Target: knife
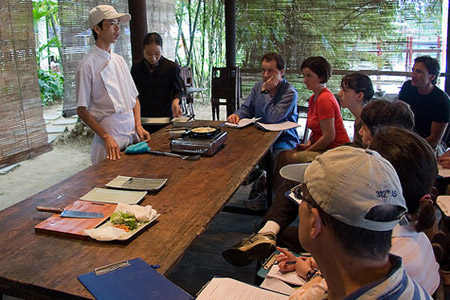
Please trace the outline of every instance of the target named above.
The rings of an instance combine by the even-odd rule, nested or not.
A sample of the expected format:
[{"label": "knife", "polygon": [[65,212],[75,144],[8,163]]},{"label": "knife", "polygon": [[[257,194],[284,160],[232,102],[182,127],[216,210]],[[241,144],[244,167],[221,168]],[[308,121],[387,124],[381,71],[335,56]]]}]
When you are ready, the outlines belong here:
[{"label": "knife", "polygon": [[55,207],[37,206],[36,208],[38,211],[56,213],[60,213],[60,217],[75,218],[104,218],[104,217],[103,213],[93,212],[77,211],[71,210],[67,210],[60,208]]}]

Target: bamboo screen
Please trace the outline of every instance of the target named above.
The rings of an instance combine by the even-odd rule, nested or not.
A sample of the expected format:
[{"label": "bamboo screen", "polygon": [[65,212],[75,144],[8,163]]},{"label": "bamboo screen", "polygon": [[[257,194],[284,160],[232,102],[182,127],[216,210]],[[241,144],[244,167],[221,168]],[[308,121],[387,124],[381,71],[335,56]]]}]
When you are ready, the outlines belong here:
[{"label": "bamboo screen", "polygon": [[[76,114],[75,79],[75,74],[78,64],[85,54],[87,54],[94,43],[94,39],[87,23],[89,11],[94,7],[101,4],[108,4],[114,6],[118,12],[128,12],[128,0],[115,0],[93,1],[85,0],[81,1],[65,0],[58,0],[61,31],[62,55],[62,64],[64,75],[64,96],[63,115],[68,116]],[[131,66],[131,49],[129,23],[121,25],[121,35],[118,41],[114,44],[113,48],[114,52],[124,57],[125,61]]]},{"label": "bamboo screen", "polygon": [[30,0],[5,0],[0,2],[0,91],[0,168],[5,166],[37,155],[50,150],[52,146],[48,145],[48,138],[43,117],[43,112],[40,95],[36,65],[35,48],[35,38],[33,29],[32,4]]}]

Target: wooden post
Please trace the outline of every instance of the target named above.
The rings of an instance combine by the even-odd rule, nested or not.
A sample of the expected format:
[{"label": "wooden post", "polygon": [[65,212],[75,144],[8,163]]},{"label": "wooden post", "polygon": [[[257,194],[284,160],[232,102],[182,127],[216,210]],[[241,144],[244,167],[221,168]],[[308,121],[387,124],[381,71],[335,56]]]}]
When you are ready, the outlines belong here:
[{"label": "wooden post", "polygon": [[[225,0],[225,19],[226,41],[226,66],[230,74],[232,68],[236,67],[236,0]],[[236,103],[239,99],[227,99],[227,116],[235,112],[236,108]],[[240,78],[236,78],[237,82]]]},{"label": "wooden post", "polygon": [[142,41],[144,37],[148,32],[147,21],[146,4],[146,0],[128,0],[129,12],[131,14],[132,18],[130,22],[131,41],[132,53],[132,61],[134,62],[143,57],[142,45]]},{"label": "wooden post", "polygon": [[[446,51],[446,55],[445,78],[445,92],[450,95],[450,67],[449,69],[450,57],[449,49],[450,42],[448,36],[449,31],[450,33],[450,22],[449,24],[450,18],[450,10],[448,10],[447,19],[447,38],[445,47]],[[443,69],[443,66],[440,68]],[[449,5],[450,7],[450,2]]]}]

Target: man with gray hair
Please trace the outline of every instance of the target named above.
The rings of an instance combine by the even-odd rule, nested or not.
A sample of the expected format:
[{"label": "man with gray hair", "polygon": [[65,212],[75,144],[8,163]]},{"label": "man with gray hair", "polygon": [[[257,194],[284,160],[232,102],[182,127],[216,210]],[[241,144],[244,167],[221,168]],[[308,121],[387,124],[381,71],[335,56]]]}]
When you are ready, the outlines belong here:
[{"label": "man with gray hair", "polygon": [[390,254],[392,229],[404,218],[406,206],[400,181],[393,166],[375,151],[343,146],[328,151],[317,157],[306,170],[304,174],[304,182],[301,187],[302,201],[299,206],[299,229],[298,234],[301,245],[314,257],[317,266],[312,261],[305,273],[307,284],[296,292],[290,299],[301,299],[312,291],[320,291],[312,295],[330,299],[431,299],[430,295],[404,272],[401,257]]}]

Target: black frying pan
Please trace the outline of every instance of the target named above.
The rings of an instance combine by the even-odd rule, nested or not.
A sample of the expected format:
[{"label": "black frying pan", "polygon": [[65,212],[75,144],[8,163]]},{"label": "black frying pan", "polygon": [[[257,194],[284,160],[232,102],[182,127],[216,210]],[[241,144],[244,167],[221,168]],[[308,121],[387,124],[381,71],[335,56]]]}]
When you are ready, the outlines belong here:
[{"label": "black frying pan", "polygon": [[210,138],[214,136],[219,132],[220,132],[220,128],[215,127],[211,126],[201,126],[197,127],[193,127],[188,131],[182,136],[187,136],[193,138]]}]

